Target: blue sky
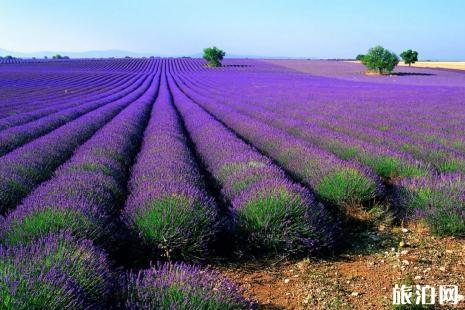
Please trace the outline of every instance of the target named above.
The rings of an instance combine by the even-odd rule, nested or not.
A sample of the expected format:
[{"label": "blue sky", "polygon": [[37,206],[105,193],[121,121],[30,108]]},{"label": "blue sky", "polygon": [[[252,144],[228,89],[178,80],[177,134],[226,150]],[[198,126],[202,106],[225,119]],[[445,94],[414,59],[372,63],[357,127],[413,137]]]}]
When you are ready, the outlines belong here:
[{"label": "blue sky", "polygon": [[380,44],[398,53],[404,49],[411,48],[418,50],[422,59],[465,60],[465,0],[392,0],[386,1],[364,0],[237,0],[225,1],[201,0],[197,1],[179,0],[40,0],[0,0],[0,48],[16,51],[77,51],[118,49],[139,52],[150,52],[161,55],[188,55],[198,53],[206,46],[216,45],[230,54],[275,56],[334,58],[353,57],[374,45]]}]

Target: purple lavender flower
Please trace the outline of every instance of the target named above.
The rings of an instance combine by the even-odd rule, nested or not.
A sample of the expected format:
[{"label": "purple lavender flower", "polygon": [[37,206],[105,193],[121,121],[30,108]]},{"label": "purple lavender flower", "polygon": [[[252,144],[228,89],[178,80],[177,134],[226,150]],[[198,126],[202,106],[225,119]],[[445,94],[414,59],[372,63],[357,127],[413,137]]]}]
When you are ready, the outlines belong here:
[{"label": "purple lavender flower", "polygon": [[240,290],[232,283],[223,277],[219,273],[206,269],[201,269],[197,267],[184,264],[170,264],[160,264],[155,267],[135,273],[129,273],[127,276],[127,299],[125,305],[127,309],[200,309],[218,310],[227,309],[250,309],[254,308],[254,304],[243,297]]},{"label": "purple lavender flower", "polygon": [[455,173],[456,174],[447,174],[428,177],[407,179],[403,180],[398,184],[396,194],[396,203],[399,208],[404,208],[407,216],[418,219],[423,217],[430,226],[433,232],[440,235],[465,235],[465,181],[463,175]]},{"label": "purple lavender flower", "polygon": [[0,246],[0,276],[1,280],[0,291],[0,305],[6,309],[29,309],[33,308],[62,309],[103,308],[110,295],[112,275],[110,271],[106,256],[100,251],[93,247],[89,240],[75,240],[68,232],[57,235],[48,235],[25,246],[4,248]]}]

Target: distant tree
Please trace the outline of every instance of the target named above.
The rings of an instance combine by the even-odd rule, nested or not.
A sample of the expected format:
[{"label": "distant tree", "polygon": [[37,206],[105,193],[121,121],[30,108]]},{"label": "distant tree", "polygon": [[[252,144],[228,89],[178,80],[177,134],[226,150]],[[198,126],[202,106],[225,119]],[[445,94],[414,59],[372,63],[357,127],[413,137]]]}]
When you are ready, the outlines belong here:
[{"label": "distant tree", "polygon": [[356,60],[359,61],[363,61],[363,58],[366,56],[362,54],[358,54],[356,57]]},{"label": "distant tree", "polygon": [[404,63],[409,65],[409,67],[418,60],[418,52],[410,49],[409,50],[403,51],[400,55],[401,58],[403,59]]},{"label": "distant tree", "polygon": [[216,47],[208,47],[210,48],[206,48],[202,51],[204,52],[203,57],[204,59],[208,61],[208,65],[211,67],[217,67],[221,66],[221,60],[222,62],[224,55],[225,57],[225,52],[221,50]]},{"label": "distant tree", "polygon": [[48,59],[48,56],[44,56],[44,59]]},{"label": "distant tree", "polygon": [[3,58],[10,60],[14,59],[16,58],[10,55],[8,55]]},{"label": "distant tree", "polygon": [[57,54],[53,56],[52,55],[52,59],[70,59],[70,57],[68,56],[62,56],[61,54]]},{"label": "distant tree", "polygon": [[396,65],[398,64],[399,60],[396,54],[386,49],[381,46],[376,46],[369,49],[367,54],[363,58],[362,63],[370,70],[376,71],[381,74],[385,73],[389,73],[393,71]]}]

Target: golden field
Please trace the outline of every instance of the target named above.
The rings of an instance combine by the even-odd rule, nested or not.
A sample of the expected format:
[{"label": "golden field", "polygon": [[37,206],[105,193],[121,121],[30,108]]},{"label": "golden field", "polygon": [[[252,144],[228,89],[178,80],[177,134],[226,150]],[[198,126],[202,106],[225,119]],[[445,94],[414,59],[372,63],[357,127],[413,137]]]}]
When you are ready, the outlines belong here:
[{"label": "golden field", "polygon": [[[465,61],[419,61],[414,64],[410,65],[413,67],[428,68],[435,68],[450,69],[461,70],[465,70]],[[398,65],[401,66],[405,66],[409,67],[402,61],[400,61]],[[360,63],[360,61],[346,61],[349,62],[356,63]]]},{"label": "golden field", "polygon": [[[440,61],[420,61],[413,64],[412,63],[412,67],[416,67],[437,68],[452,69],[461,70],[465,70],[465,61],[450,62]],[[402,63],[404,62],[399,62],[399,66],[409,66]]]}]

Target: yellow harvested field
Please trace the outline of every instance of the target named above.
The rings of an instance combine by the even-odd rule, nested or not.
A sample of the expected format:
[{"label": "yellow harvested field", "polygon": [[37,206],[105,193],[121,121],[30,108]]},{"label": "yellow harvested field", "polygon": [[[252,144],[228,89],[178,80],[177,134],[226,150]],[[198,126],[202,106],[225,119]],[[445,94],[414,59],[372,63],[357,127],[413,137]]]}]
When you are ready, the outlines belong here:
[{"label": "yellow harvested field", "polygon": [[[452,69],[461,70],[465,70],[465,61],[459,62],[445,62],[437,61],[439,62],[433,61],[420,61],[413,64],[412,63],[412,67],[418,67],[437,68]],[[402,61],[401,63],[400,61],[399,66],[407,66],[409,65],[405,65]]]},{"label": "yellow harvested field", "polygon": [[[453,69],[458,70],[465,70],[465,61],[453,61],[449,62],[443,61],[419,61],[414,64],[412,64],[412,67],[431,68]],[[403,63],[403,61],[399,61],[399,66],[409,66]],[[360,63],[360,61],[346,61],[349,62],[356,63]]]}]

